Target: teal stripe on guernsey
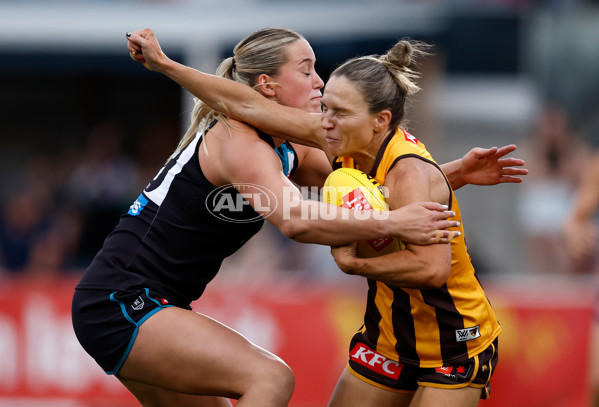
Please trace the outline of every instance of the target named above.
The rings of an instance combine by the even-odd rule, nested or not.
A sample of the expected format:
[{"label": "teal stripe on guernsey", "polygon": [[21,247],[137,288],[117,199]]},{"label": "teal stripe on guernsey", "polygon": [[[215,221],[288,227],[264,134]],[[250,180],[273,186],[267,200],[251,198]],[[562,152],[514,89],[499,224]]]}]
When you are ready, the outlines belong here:
[{"label": "teal stripe on guernsey", "polygon": [[275,149],[276,152],[280,159],[282,163],[282,168],[284,173],[287,178],[289,178],[294,168],[295,160],[295,151],[289,148],[288,144],[285,143]]}]

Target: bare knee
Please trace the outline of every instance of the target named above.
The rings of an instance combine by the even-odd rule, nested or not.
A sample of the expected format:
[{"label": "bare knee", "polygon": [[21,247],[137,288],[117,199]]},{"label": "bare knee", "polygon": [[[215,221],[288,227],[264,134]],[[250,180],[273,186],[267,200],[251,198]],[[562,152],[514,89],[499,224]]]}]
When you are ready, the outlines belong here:
[{"label": "bare knee", "polygon": [[252,381],[249,385],[248,391],[240,399],[245,399],[257,397],[262,398],[267,398],[274,405],[286,406],[289,402],[293,393],[295,386],[295,377],[293,372],[288,365],[279,359],[272,359],[262,368],[257,369],[252,376]]},{"label": "bare knee", "polygon": [[257,387],[268,387],[270,391],[277,395],[277,398],[288,401],[290,399],[295,387],[295,377],[293,372],[288,365],[281,360],[273,361],[271,368],[266,372],[264,372],[267,377],[263,377]]}]

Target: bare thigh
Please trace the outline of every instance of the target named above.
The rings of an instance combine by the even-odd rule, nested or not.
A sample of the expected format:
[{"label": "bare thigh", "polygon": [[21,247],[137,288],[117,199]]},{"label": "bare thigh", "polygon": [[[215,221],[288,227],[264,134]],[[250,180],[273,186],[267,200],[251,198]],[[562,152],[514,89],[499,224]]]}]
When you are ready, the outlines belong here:
[{"label": "bare thigh", "polygon": [[[141,325],[136,340],[128,357],[117,375],[127,387],[131,388],[140,401],[157,386],[171,392],[192,395],[215,396],[240,399],[240,404],[272,406],[286,405],[290,398],[294,387],[294,378],[290,369],[280,358],[250,342],[242,335],[209,317],[184,309],[173,307],[162,310],[154,315]],[[136,382],[150,386],[135,386]]]},{"label": "bare thigh", "polygon": [[453,407],[457,406],[462,407],[476,407],[480,400],[482,389],[479,388],[467,387],[456,389],[445,389],[420,386],[415,395],[414,394],[414,399],[410,407]]},{"label": "bare thigh", "polygon": [[226,398],[214,396],[204,396],[192,395],[174,392],[160,387],[127,380],[119,379],[138,400],[142,405],[147,407],[151,406],[162,407],[168,406],[185,407],[232,407],[232,403]]},{"label": "bare thigh", "polygon": [[359,379],[352,374],[346,368],[341,375],[329,403],[329,407],[405,407],[409,406],[414,393],[400,393],[387,390],[374,386]]}]

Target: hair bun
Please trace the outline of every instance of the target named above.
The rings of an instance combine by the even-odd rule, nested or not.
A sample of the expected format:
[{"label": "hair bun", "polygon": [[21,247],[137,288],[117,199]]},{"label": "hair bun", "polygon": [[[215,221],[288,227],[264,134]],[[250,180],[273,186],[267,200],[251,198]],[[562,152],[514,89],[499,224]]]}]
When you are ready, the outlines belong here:
[{"label": "hair bun", "polygon": [[381,57],[381,60],[390,64],[398,68],[405,68],[412,64],[412,55],[414,50],[410,42],[406,40],[401,40],[394,45],[388,52]]}]

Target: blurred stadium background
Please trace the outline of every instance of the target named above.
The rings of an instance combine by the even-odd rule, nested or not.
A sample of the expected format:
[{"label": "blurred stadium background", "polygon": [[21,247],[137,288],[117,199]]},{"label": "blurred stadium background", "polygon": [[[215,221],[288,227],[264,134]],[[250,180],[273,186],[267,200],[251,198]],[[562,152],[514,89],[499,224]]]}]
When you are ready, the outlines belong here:
[{"label": "blurred stadium background", "polygon": [[[338,63],[357,55],[385,52],[398,38],[409,37],[435,44],[435,56],[424,65],[423,89],[414,106],[409,127],[441,163],[458,158],[474,146],[488,147],[516,143],[531,172],[523,184],[488,187],[467,186],[458,191],[470,253],[502,323],[500,362],[494,379],[492,398],[482,406],[590,406],[588,368],[599,361],[590,351],[597,268],[571,269],[562,247],[560,229],[587,161],[599,145],[599,4],[583,0],[314,1],[235,0],[225,3],[205,0],[69,1],[1,0],[0,5],[0,331],[0,407],[49,407],[130,406],[137,405],[114,378],[105,376],[79,346],[71,330],[69,309],[73,286],[107,234],[176,145],[188,122],[193,99],[175,84],[128,59],[124,32],[147,27],[153,28],[168,56],[211,73],[239,39],[259,28],[276,26],[294,29],[310,40],[318,59],[317,70],[325,80]],[[213,286],[193,307],[224,322],[286,359],[298,375],[293,407],[324,406],[346,359],[350,335],[360,325],[365,286],[361,280],[342,275],[331,260],[327,248],[286,241],[268,225],[242,251],[228,260]]]}]

